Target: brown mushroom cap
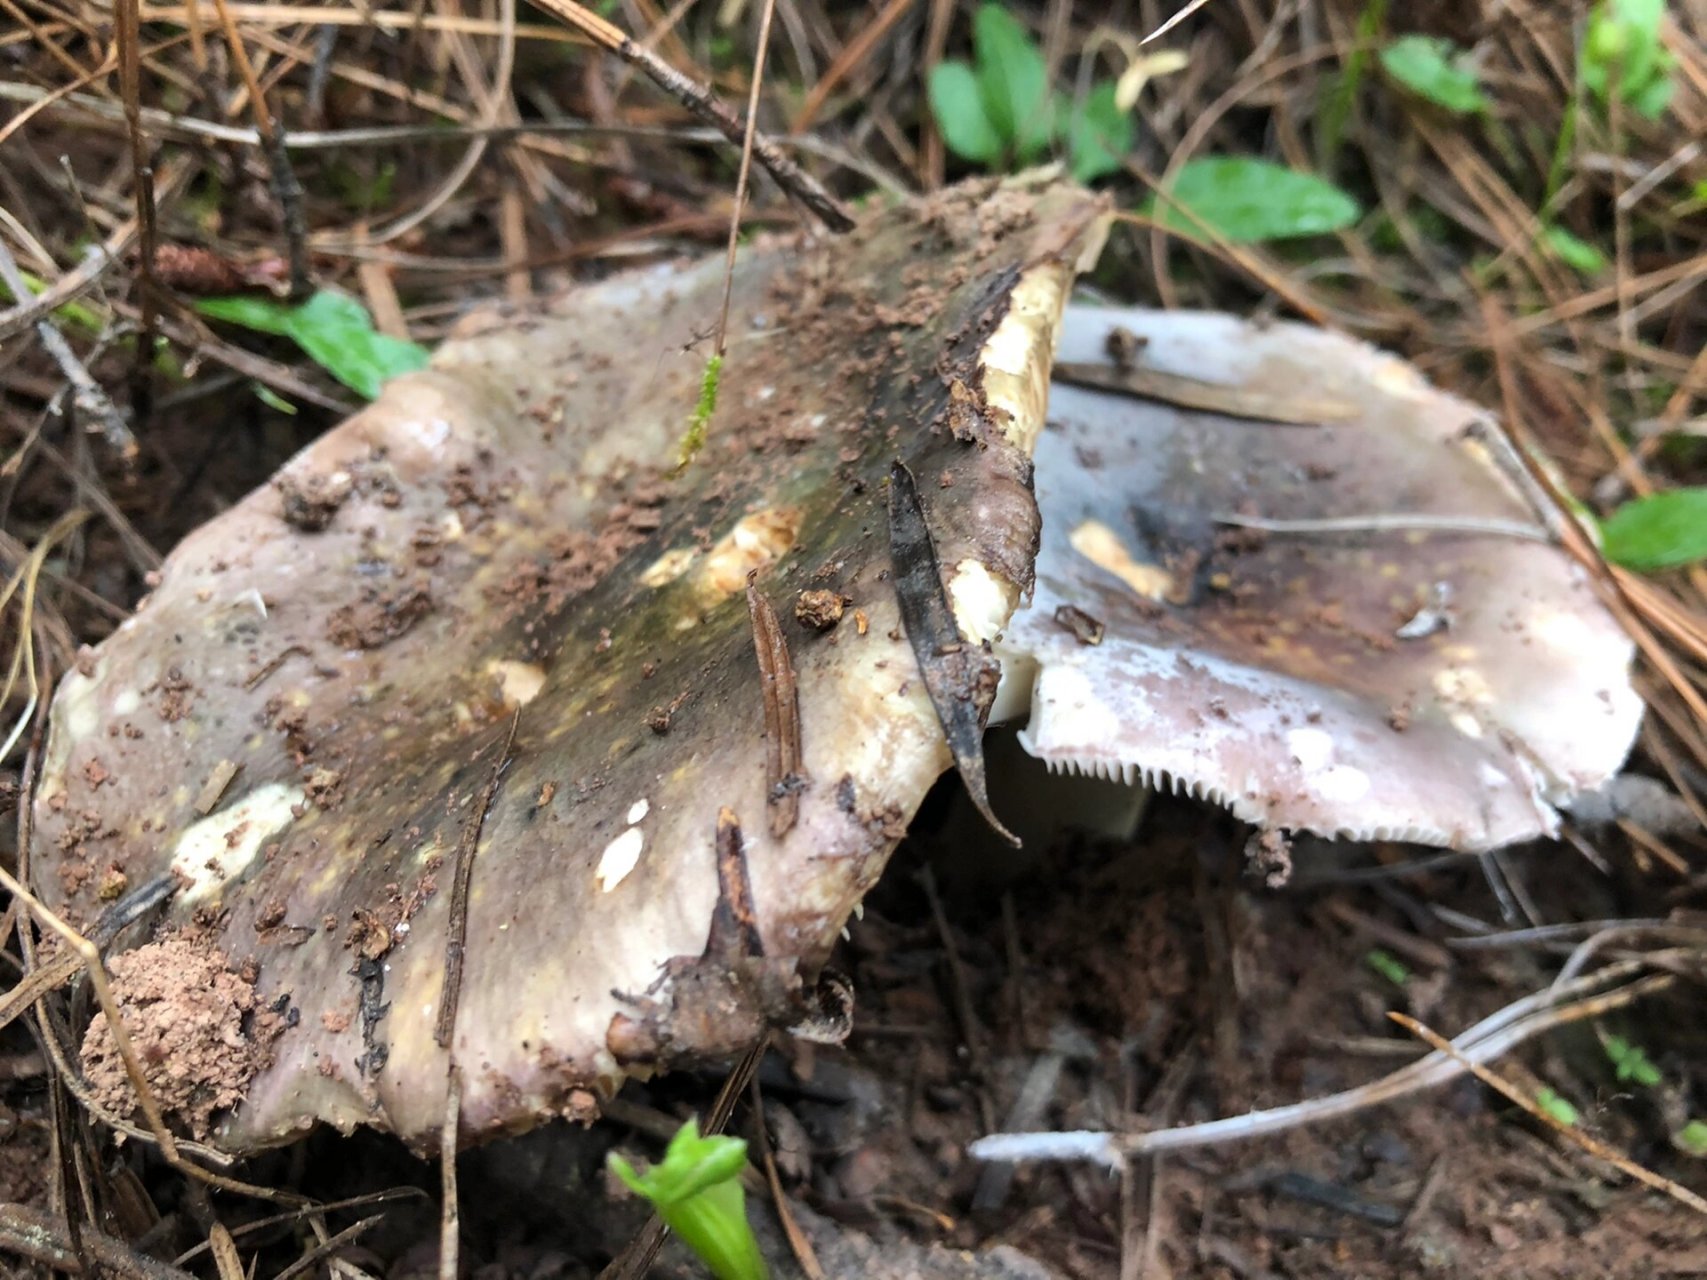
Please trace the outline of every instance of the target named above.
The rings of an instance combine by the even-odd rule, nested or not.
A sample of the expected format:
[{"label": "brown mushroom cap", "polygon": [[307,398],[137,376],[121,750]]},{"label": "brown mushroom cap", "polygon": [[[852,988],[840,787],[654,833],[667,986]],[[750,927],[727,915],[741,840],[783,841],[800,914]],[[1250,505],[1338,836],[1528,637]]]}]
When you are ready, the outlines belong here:
[{"label": "brown mushroom cap", "polygon": [[[770,242],[742,254],[711,441],[681,476],[668,474],[699,390],[722,290],[722,261],[648,270],[575,291],[540,315],[487,314],[258,490],[174,550],[148,603],[61,685],[37,800],[37,886],[55,908],[88,922],[106,885],[139,885],[168,870],[181,879],[166,925],[249,965],[260,1001],[289,1024],[213,1142],[235,1152],[285,1140],[317,1121],[376,1125],[430,1146],[442,1119],[448,1058],[437,1042],[453,871],[475,831],[465,969],[452,1046],[464,1077],[462,1132],[469,1137],[575,1112],[631,1074],[741,1051],[766,1025],[800,1016],[811,980],[949,754],[898,617],[891,577],[885,483],[897,458],[916,476],[960,626],[973,641],[994,632],[1029,583],[1037,529],[1027,458],[1041,419],[1053,336],[1072,274],[1100,242],[1104,206],[1080,189],[1022,181],[977,184],[870,216],[852,236],[815,245]],[[763,691],[746,591],[749,576],[779,622],[798,680],[802,768],[769,778]],[[796,622],[796,602],[810,590],[846,598],[847,616],[824,627]],[[720,877],[719,852],[745,868]]]},{"label": "brown mushroom cap", "polygon": [[[1555,830],[1555,805],[1611,776],[1630,748],[1641,710],[1628,673],[1633,648],[1574,563],[1556,547],[1503,535],[1400,528],[1266,533],[1217,521],[1227,514],[1289,521],[1407,515],[1535,525],[1537,519],[1469,429],[1484,413],[1427,385],[1412,367],[1363,344],[1297,324],[1253,325],[1230,316],[1074,307],[1067,313],[1046,429],[1034,456],[1044,528],[1034,600],[1012,619],[1000,648],[1010,679],[1034,678],[1023,744],[1052,765],[1204,795],[1259,825],[1483,850]],[[1087,362],[1113,373],[1109,333],[1129,330],[1140,370],[1212,385],[1175,384],[1188,400],[1243,399],[1242,413],[1309,418],[1308,400],[1336,420],[1292,426],[1060,383],[1061,369]]]}]

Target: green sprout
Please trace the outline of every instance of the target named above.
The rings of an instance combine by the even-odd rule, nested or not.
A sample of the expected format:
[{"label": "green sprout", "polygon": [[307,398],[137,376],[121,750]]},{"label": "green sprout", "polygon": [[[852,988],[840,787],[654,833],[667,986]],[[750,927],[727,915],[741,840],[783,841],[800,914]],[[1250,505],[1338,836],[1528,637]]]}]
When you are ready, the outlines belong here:
[{"label": "green sprout", "polygon": [[1606,1054],[1613,1066],[1615,1078],[1620,1084],[1633,1084],[1643,1087],[1653,1087],[1662,1082],[1663,1076],[1641,1047],[1620,1036],[1608,1034],[1604,1037],[1603,1043]]},{"label": "green sprout", "polygon": [[608,1166],[631,1190],[648,1200],[668,1227],[678,1235],[719,1280],[768,1280],[769,1273],[745,1213],[744,1192],[738,1175],[746,1163],[746,1142],[726,1136],[700,1136],[696,1119],[689,1119],[677,1132],[667,1147],[663,1162],[640,1174],[619,1153],[609,1153]]},{"label": "green sprout", "polygon": [[1707,1121],[1691,1119],[1672,1135],[1672,1142],[1678,1149],[1691,1156],[1700,1157],[1707,1156]]},{"label": "green sprout", "polygon": [[716,409],[724,356],[715,353],[708,360],[704,370],[699,398],[680,446],[676,470],[679,474],[691,464],[706,442],[709,423]]},{"label": "green sprout", "polygon": [[1366,965],[1372,970],[1396,986],[1403,986],[1409,979],[1410,973],[1407,967],[1395,957],[1384,950],[1376,948],[1369,951],[1364,958]]},{"label": "green sprout", "polygon": [[1536,1091],[1534,1099],[1537,1108],[1558,1122],[1567,1126],[1576,1126],[1580,1120],[1580,1113],[1574,1105],[1551,1088],[1544,1086]]}]

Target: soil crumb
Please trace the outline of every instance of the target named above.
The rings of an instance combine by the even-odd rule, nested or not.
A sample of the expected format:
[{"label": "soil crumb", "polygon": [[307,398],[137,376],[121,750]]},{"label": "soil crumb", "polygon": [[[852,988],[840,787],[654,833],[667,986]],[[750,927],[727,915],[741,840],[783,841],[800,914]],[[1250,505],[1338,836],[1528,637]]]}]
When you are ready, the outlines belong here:
[{"label": "soil crumb", "polygon": [[[208,1136],[215,1114],[237,1105],[254,1076],[272,1061],[272,1044],[286,1024],[278,1013],[258,1007],[253,981],[231,968],[224,956],[210,945],[178,935],[113,957],[108,962],[113,990],[145,1076],[164,1112],[184,1125],[197,1140]],[[139,1109],[106,1019],[98,1014],[86,1033],[80,1054],[84,1073],[98,1103],[127,1118]]]}]

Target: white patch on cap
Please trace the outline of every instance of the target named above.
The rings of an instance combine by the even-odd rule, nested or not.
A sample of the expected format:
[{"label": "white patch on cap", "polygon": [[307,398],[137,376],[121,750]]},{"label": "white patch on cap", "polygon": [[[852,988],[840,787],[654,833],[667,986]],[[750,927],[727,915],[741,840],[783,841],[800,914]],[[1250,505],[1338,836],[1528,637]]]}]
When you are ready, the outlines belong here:
[{"label": "white patch on cap", "polygon": [[545,673],[542,667],[535,664],[511,660],[493,660],[487,667],[488,671],[499,679],[501,696],[506,704],[513,707],[524,706],[538,694],[545,680]]},{"label": "white patch on cap", "polygon": [[1072,549],[1104,571],[1117,577],[1139,596],[1152,600],[1163,600],[1173,588],[1173,575],[1161,566],[1136,560],[1116,532],[1100,521],[1086,519],[1072,530],[1068,540]]},{"label": "white patch on cap", "polygon": [[1336,765],[1325,770],[1311,779],[1311,785],[1316,794],[1328,802],[1339,804],[1352,804],[1364,798],[1372,788],[1370,777],[1363,770],[1347,765]]},{"label": "white patch on cap", "polygon": [[643,797],[635,802],[628,811],[626,821],[631,826],[640,822],[649,814],[649,801]]},{"label": "white patch on cap", "polygon": [[605,846],[595,871],[595,878],[601,890],[607,893],[616,888],[634,869],[644,848],[645,836],[638,826],[631,826]]},{"label": "white patch on cap", "polygon": [[697,551],[690,547],[678,547],[665,552],[639,575],[641,583],[649,588],[657,589],[680,577],[688,568],[697,556]]},{"label": "white patch on cap", "polygon": [[1333,739],[1326,731],[1316,728],[1297,728],[1289,731],[1286,738],[1288,750],[1304,772],[1313,773],[1328,767],[1334,758],[1335,750]]},{"label": "white patch on cap", "polygon": [[244,871],[261,852],[266,843],[295,819],[293,808],[303,803],[306,795],[301,788],[281,783],[272,783],[261,787],[225,808],[192,825],[181,834],[174,847],[171,868],[190,882],[178,895],[178,902],[192,905],[213,894]]}]

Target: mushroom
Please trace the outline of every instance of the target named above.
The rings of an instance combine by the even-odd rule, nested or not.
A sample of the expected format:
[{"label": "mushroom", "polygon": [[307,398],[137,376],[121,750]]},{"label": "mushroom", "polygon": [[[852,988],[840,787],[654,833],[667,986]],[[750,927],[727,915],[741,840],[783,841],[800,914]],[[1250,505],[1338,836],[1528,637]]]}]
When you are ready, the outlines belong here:
[{"label": "mushroom", "polygon": [[[429,370],[392,381],[378,401],[303,452],[269,485],[187,537],[134,617],[80,661],[58,689],[35,805],[37,890],[54,909],[87,926],[107,898],[172,875],[178,888],[135,971],[159,974],[165,947],[206,953],[205,969],[254,988],[227,994],[228,1036],[250,1035],[249,1010],[277,1015],[245,1079],[210,1080],[195,1096],[245,1099],[212,1119],[211,1144],[236,1154],[288,1140],[315,1123],[380,1126],[423,1148],[437,1142],[452,1058],[462,1072],[460,1135],[467,1140],[563,1114],[586,1118],[626,1077],[740,1053],[771,1025],[819,1026],[816,978],[848,915],[875,881],[921,798],[987,711],[996,668],[986,649],[1029,584],[1038,528],[1028,459],[1042,423],[1051,350],[1071,278],[1100,248],[1106,207],[1080,188],[1033,178],[968,186],[875,213],[834,244],[772,239],[744,252],[734,276],[729,345],[708,445],[675,470],[723,293],[721,260],[654,268],[578,289],[539,314],[482,313],[439,350]],[[908,634],[896,590],[900,591],[936,635]]]},{"label": "mushroom", "polygon": [[1497,461],[1498,434],[1481,410],[1428,386],[1413,367],[1359,342],[1295,323],[1256,324],[1225,315],[1074,306],[1066,315],[1046,429],[1034,454],[1043,532],[1033,599],[1008,625],[998,651],[1006,668],[1002,715],[1030,708],[1020,743],[1054,768],[1166,786],[1216,801],[1255,825],[1364,839],[1397,839],[1478,851],[1554,832],[1558,805],[1612,777],[1633,743],[1642,707],[1628,675],[1633,648],[1574,561],[1546,540],[1539,514]]}]

